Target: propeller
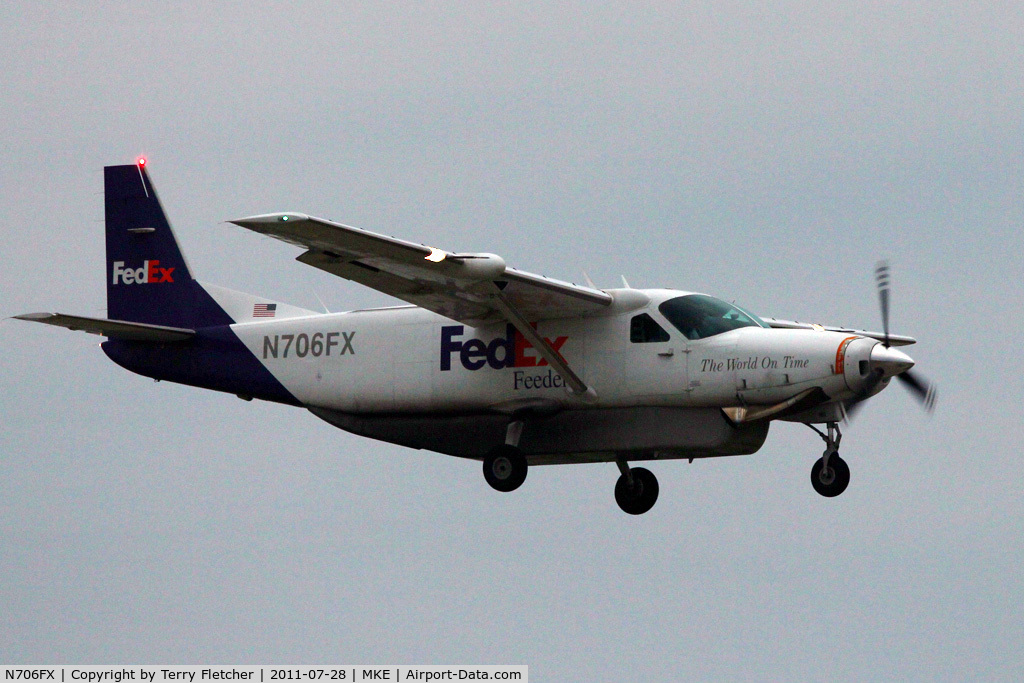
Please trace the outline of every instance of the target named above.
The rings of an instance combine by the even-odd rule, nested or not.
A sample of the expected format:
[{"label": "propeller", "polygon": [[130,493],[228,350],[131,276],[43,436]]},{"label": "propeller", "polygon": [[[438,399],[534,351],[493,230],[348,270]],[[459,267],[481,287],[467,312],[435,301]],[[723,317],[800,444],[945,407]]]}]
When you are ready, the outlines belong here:
[{"label": "propeller", "polygon": [[891,282],[891,269],[887,261],[884,260],[876,263],[875,274],[879,297],[883,328],[884,338],[883,344],[886,348],[890,348],[889,333],[889,305]]},{"label": "propeller", "polygon": [[[917,373],[913,372],[907,367],[894,375],[922,405],[927,412],[931,413],[934,409],[937,397],[937,387]],[[888,262],[884,260],[876,264],[875,277],[878,290],[884,337],[882,344],[887,351],[890,347],[890,333],[889,320],[891,281],[891,268]],[[843,409],[848,422],[860,408],[863,401],[870,396],[877,386],[885,377],[885,371],[880,367],[872,372],[857,395],[844,404]],[[900,352],[895,351],[878,355],[885,357],[894,353],[901,356]],[[910,359],[903,356],[909,365]]]}]

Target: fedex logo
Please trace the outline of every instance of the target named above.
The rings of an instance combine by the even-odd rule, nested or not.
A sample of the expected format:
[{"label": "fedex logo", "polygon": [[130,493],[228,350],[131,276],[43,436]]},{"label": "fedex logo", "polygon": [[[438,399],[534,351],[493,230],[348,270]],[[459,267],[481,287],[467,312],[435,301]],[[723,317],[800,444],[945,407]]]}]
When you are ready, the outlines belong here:
[{"label": "fedex logo", "polygon": [[145,260],[141,268],[125,268],[125,262],[117,261],[113,263],[112,284],[133,284],[174,282],[172,275],[175,268],[159,268],[160,260]]},{"label": "fedex logo", "polygon": [[[547,366],[547,361],[529,352],[534,347],[512,325],[508,323],[505,336],[496,338],[487,343],[479,339],[460,340],[466,329],[461,325],[445,326],[441,327],[440,371],[451,371],[453,353],[458,355],[459,362],[466,370],[477,370],[486,365],[494,369]],[[553,340],[544,338],[558,354],[567,340],[568,336],[559,336]]]}]

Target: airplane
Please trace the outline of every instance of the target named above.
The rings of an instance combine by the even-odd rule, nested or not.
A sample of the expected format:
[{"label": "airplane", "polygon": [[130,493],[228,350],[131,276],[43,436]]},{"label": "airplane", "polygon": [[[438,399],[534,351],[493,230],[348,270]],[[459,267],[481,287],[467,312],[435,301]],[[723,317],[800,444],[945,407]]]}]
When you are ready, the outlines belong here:
[{"label": "airplane", "polygon": [[144,376],[299,407],[336,427],[369,438],[482,462],[485,481],[499,492],[519,489],[534,466],[614,461],[619,470],[613,493],[621,510],[634,516],[650,511],[660,493],[656,476],[636,462],[752,454],[762,448],[773,420],[803,423],[818,433],[827,447],[810,471],[813,490],[825,497],[839,496],[849,485],[850,469],[839,453],[841,423],[897,377],[930,412],[935,403],[936,387],[910,371],[915,362],[899,348],[917,340],[889,332],[890,268],[883,262],[876,271],[882,314],[882,333],[759,317],[735,304],[703,293],[665,289],[600,288],[573,284],[514,269],[496,254],[449,251],[379,234],[297,212],[263,213],[230,222],[301,248],[298,261],[398,298],[404,305],[324,313],[198,281],[193,276],[151,182],[144,158],[135,163],[104,168],[107,318],[33,312],[15,318],[103,335],[103,352],[118,365]]}]

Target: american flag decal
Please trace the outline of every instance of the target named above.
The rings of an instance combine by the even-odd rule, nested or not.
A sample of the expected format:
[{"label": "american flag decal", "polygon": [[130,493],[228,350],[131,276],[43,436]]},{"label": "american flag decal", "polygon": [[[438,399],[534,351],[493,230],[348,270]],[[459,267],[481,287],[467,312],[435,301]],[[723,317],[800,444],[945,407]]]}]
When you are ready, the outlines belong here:
[{"label": "american flag decal", "polygon": [[256,303],[253,310],[253,317],[275,317],[277,305],[278,304]]}]

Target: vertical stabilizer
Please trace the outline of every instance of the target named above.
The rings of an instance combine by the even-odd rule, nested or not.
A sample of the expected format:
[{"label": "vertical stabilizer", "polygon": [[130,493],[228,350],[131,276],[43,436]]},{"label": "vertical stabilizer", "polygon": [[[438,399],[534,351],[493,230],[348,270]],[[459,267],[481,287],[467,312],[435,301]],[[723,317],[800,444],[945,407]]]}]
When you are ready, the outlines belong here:
[{"label": "vertical stabilizer", "polygon": [[197,328],[232,324],[232,320],[193,277],[148,176],[144,162],[140,160],[138,164],[106,167],[104,171],[106,230],[106,271],[108,314],[109,319],[178,327]]}]

